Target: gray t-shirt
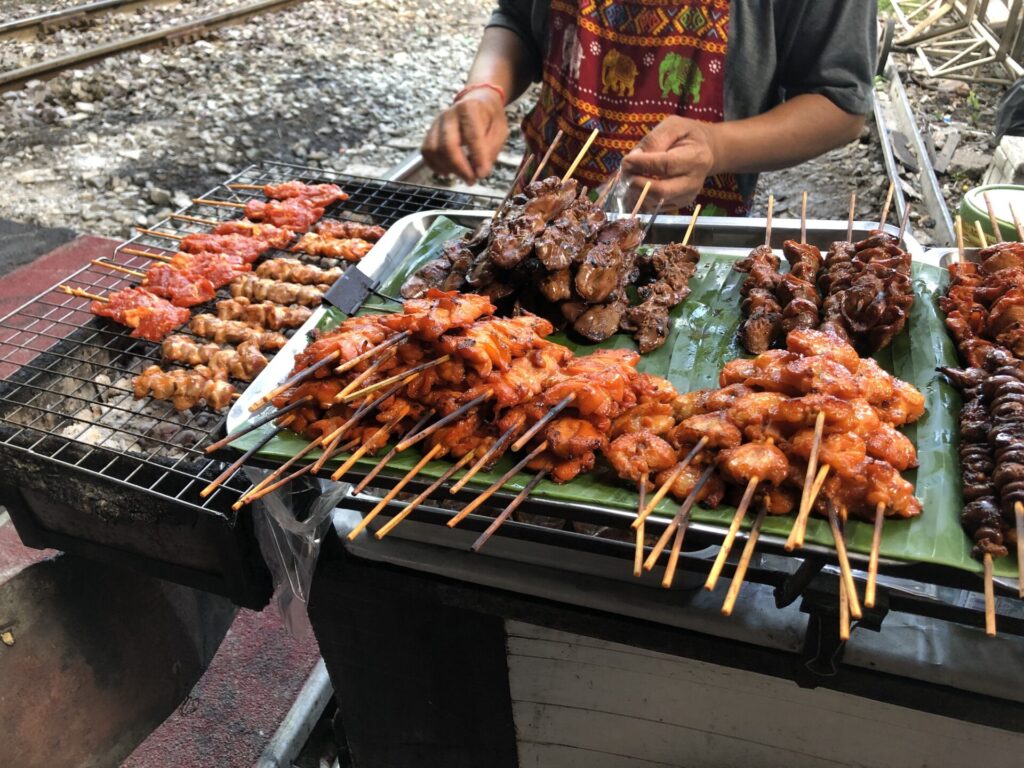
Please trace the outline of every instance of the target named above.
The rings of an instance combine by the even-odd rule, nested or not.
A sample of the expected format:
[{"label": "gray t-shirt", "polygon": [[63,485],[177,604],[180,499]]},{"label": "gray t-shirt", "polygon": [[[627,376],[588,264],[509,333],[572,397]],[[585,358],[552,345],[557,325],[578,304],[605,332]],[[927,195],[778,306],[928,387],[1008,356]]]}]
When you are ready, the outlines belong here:
[{"label": "gray t-shirt", "polygon": [[[877,4],[875,0],[731,0],[723,114],[727,121],[761,115],[791,96],[808,93],[822,94],[849,114],[867,114],[872,109],[872,87],[876,53]],[[547,47],[547,25],[550,0],[500,0],[487,25],[503,27],[515,32],[526,44],[530,60],[534,62],[533,79],[540,80],[543,54]],[[741,192],[751,198],[756,182],[756,173],[738,176]]]}]

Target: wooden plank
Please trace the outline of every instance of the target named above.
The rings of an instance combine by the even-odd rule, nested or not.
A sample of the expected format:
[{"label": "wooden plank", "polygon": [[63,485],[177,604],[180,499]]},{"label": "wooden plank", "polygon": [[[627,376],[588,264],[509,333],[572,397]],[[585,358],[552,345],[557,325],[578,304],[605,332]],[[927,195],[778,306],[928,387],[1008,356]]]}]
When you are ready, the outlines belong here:
[{"label": "wooden plank", "polygon": [[1020,765],[1017,756],[1024,745],[1024,736],[821,689],[807,690],[780,679],[572,635],[509,622],[509,679],[522,760],[524,744],[553,744],[611,754],[624,754],[643,760],[679,764],[680,755],[691,755],[698,765],[737,764],[740,760],[775,764],[819,766],[835,762],[882,766],[969,764],[975,754],[985,753],[987,766]]}]

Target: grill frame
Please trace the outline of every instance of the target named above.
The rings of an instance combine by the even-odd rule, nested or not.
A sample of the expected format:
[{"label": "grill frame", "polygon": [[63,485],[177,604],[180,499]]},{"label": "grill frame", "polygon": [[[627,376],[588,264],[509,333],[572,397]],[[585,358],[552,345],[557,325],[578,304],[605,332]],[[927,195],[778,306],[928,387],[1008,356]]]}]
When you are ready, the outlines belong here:
[{"label": "grill frame", "polygon": [[[89,300],[66,295],[53,286],[0,319],[0,460],[9,471],[0,481],[0,503],[7,507],[23,541],[31,547],[59,549],[122,564],[178,582],[225,594],[246,607],[264,606],[270,594],[270,579],[257,547],[249,512],[232,513],[230,505],[247,486],[243,473],[236,473],[205,500],[198,492],[236,457],[229,452],[207,456],[201,447],[222,431],[224,416],[201,408],[179,414],[169,402],[133,400],[130,377],[162,359],[159,344],[131,338],[127,330],[88,312]],[[283,163],[251,165],[205,193],[202,198],[241,202],[262,195],[256,190],[230,190],[229,183],[264,183],[297,179],[313,183],[339,183],[352,197],[328,208],[327,215],[388,226],[422,205],[464,208],[493,206],[492,200],[444,190],[358,177]],[[89,264],[61,281],[98,295],[127,286],[138,279]],[[127,246],[153,253],[174,253],[173,241],[139,233],[115,248],[111,262],[143,271],[152,261],[123,251]],[[241,210],[192,204],[175,213],[223,221],[241,217]],[[166,217],[152,229],[180,234],[208,231],[208,226]],[[296,255],[271,249],[266,258]],[[178,542],[171,552],[159,538]],[[209,309],[201,304],[192,314]]]}]

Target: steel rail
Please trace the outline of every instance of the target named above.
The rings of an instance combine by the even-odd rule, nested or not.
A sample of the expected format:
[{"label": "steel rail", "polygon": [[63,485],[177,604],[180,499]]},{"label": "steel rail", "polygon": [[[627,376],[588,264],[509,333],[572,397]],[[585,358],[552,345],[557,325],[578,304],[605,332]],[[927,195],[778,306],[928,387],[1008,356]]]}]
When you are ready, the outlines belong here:
[{"label": "steel rail", "polygon": [[64,9],[40,14],[0,24],[0,36],[15,32],[24,30],[39,26],[48,27],[60,26],[64,22],[69,22],[77,20],[85,16],[119,8],[124,6],[146,4],[147,0],[97,0],[99,1]]},{"label": "steel rail", "polygon": [[30,81],[53,76],[66,69],[88,65],[118,53],[155,47],[162,43],[183,40],[202,35],[215,28],[240,21],[269,11],[278,10],[300,3],[305,0],[263,0],[251,4],[188,22],[167,27],[148,33],[112,42],[5,73],[0,73],[0,92],[21,88]]}]

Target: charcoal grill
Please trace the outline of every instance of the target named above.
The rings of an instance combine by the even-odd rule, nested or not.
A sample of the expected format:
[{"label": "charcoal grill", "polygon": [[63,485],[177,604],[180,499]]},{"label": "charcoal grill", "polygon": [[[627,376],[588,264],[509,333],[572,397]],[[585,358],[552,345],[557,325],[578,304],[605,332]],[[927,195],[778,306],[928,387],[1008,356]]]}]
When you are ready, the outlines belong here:
[{"label": "charcoal grill", "polygon": [[[57,549],[126,565],[163,578],[224,595],[247,607],[262,607],[270,596],[271,580],[257,547],[250,514],[231,512],[230,505],[246,485],[237,474],[206,499],[198,492],[225,468],[223,460],[208,457],[201,448],[222,428],[223,418],[202,408],[179,413],[168,403],[132,399],[132,377],[161,358],[159,345],[130,337],[126,329],[88,313],[88,301],[61,293],[53,287],[0,320],[0,461],[6,470],[0,481],[0,503],[7,507],[22,540],[31,547]],[[229,189],[228,183],[260,184],[297,179],[313,183],[339,183],[351,198],[328,209],[328,215],[388,226],[411,212],[436,207],[473,208],[494,205],[486,199],[439,189],[360,178],[286,164],[253,165],[204,195],[205,199],[241,202],[260,195],[257,191]],[[69,276],[64,283],[98,295],[123,287],[132,279],[92,264]],[[173,240],[140,234],[116,249],[115,263],[143,271],[152,261],[122,252],[126,246],[157,254],[175,249]],[[240,217],[239,209],[193,204],[178,214],[216,220]],[[170,217],[153,228],[181,235],[206,230],[206,226]]]}]

